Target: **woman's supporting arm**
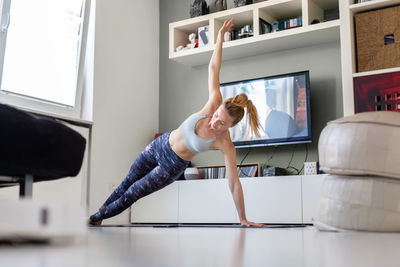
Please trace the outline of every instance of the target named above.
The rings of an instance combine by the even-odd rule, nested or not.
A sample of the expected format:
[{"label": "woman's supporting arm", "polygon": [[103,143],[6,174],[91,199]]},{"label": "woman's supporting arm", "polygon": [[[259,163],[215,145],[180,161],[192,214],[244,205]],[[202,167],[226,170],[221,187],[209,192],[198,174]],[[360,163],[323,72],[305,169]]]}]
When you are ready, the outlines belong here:
[{"label": "woman's supporting arm", "polygon": [[224,155],[227,176],[228,180],[229,188],[231,192],[238,214],[241,225],[246,226],[258,226],[260,227],[265,225],[261,224],[258,224],[247,220],[245,212],[244,196],[240,180],[239,180],[236,162],[236,149],[230,141],[230,145],[225,145],[225,147],[222,151]]}]

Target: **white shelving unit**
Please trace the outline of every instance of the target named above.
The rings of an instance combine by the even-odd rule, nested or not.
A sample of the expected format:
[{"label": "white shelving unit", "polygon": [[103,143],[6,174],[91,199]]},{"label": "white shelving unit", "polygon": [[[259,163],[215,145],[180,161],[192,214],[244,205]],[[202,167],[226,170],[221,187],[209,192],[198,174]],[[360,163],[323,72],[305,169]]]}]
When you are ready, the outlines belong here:
[{"label": "white shelving unit", "polygon": [[[169,58],[186,65],[195,66],[207,64],[212,54],[215,44],[217,34],[224,20],[228,18],[235,18],[235,24],[239,27],[248,24],[253,24],[254,32],[253,37],[225,42],[224,46],[223,61],[284,50],[336,41],[340,40],[341,46],[342,79],[343,101],[343,116],[354,115],[354,99],[353,78],[376,74],[388,73],[400,70],[400,68],[393,68],[361,73],[357,73],[355,40],[354,17],[357,13],[388,7],[400,4],[400,0],[374,0],[362,3],[355,3],[355,0],[270,0],[262,2],[181,21],[170,24],[170,35]],[[259,30],[259,17],[267,21],[285,18],[290,18],[302,15],[303,23],[302,27],[260,35]],[[209,25],[210,41],[208,46],[175,52],[176,47],[188,43],[188,35],[193,32],[197,33],[198,27]],[[313,19],[323,20],[323,11],[339,7],[340,19],[316,24],[310,24]]]},{"label": "white shelving unit", "polygon": [[356,47],[354,20],[357,13],[388,7],[400,4],[400,0],[374,0],[362,3],[357,3],[353,0],[340,1],[340,11],[341,23],[340,28],[341,52],[342,74],[343,96],[343,106],[344,116],[346,116],[354,114],[354,95],[353,78],[371,75],[387,73],[398,71],[400,71],[400,68],[391,68],[373,71],[363,72],[358,73],[357,70]]},{"label": "white shelving unit", "polygon": [[[291,49],[335,41],[339,41],[340,31],[340,20],[336,20],[317,24],[311,24],[311,20],[318,19],[323,22],[324,10],[338,8],[338,0],[270,0],[253,4],[176,22],[169,24],[169,59],[191,66],[203,65],[208,63],[214,49],[217,35],[217,34],[225,19],[235,18],[234,26],[238,28],[251,23],[253,27],[254,36],[242,39],[229,41],[224,43],[223,61],[228,60],[257,55],[282,50]],[[303,26],[299,27],[271,33],[264,34],[260,34],[259,27],[259,17],[269,22],[280,19],[288,19],[297,17],[302,16]],[[182,51],[176,51],[176,48],[181,45],[185,46],[189,42],[188,37],[190,33],[198,33],[198,28],[203,26],[209,26],[209,44],[206,46]]]}]

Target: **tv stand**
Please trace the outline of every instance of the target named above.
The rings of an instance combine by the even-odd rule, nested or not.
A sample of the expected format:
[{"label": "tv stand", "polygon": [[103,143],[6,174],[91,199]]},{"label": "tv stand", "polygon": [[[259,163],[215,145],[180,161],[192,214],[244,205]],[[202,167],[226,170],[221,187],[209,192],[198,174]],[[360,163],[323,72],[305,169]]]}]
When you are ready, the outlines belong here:
[{"label": "tv stand", "polygon": [[[226,179],[202,179],[200,180],[178,181],[157,192],[139,200],[131,208],[131,223],[239,223],[239,221],[233,200]],[[240,178],[242,185],[245,199],[246,215],[249,220],[264,223],[311,224],[317,213],[320,188],[325,175],[293,175],[291,176],[277,176],[250,178]]]}]

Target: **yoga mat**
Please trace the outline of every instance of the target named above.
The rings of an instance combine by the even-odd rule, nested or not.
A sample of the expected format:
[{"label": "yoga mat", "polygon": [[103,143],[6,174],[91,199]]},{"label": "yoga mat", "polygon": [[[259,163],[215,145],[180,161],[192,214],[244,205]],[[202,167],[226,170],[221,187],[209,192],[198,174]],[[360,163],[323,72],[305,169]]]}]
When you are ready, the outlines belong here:
[{"label": "yoga mat", "polygon": [[259,228],[263,229],[280,228],[303,228],[311,225],[306,224],[268,224],[264,227],[257,227],[253,226],[245,227],[247,226],[242,226],[239,224],[117,224],[113,225],[103,225],[97,226],[93,225],[89,225],[89,227],[97,228],[106,227],[143,227],[166,228],[186,227],[207,228]]}]

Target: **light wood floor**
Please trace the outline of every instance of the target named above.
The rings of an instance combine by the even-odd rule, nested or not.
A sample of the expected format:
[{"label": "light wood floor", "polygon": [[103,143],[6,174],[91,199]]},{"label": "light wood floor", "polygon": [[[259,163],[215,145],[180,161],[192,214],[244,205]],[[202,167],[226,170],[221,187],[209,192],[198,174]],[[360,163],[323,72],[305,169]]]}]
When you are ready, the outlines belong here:
[{"label": "light wood floor", "polygon": [[0,266],[20,267],[38,267],[109,266],[113,267],[138,266],[153,267],[166,266],[177,267],[196,266],[200,267],[211,266],[232,267],[247,266],[298,267],[305,266],[322,267],[326,266],[341,267],[400,266],[400,234],[392,234],[353,232],[340,233],[320,232],[311,227],[288,229],[215,228],[191,228],[111,227],[89,228],[87,241],[77,245],[22,245],[14,246],[4,245],[0,246]]}]

